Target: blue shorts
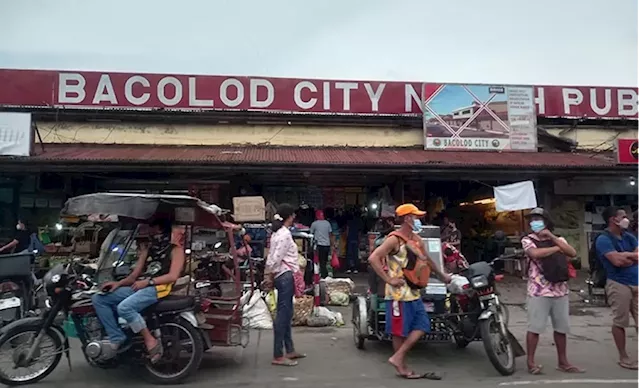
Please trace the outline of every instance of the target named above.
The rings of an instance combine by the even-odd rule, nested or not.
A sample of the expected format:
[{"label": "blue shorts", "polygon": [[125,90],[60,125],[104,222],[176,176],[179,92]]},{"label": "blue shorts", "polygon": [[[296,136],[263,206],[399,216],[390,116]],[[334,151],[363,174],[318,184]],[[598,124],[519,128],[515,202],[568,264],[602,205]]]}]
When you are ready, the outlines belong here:
[{"label": "blue shorts", "polygon": [[[430,332],[431,326],[429,317],[426,311],[422,300],[418,300],[405,302],[398,302],[390,300],[386,300],[386,331],[389,335],[401,337],[407,337],[411,331],[419,330],[426,333]],[[394,304],[397,304],[396,308],[394,310]]]}]

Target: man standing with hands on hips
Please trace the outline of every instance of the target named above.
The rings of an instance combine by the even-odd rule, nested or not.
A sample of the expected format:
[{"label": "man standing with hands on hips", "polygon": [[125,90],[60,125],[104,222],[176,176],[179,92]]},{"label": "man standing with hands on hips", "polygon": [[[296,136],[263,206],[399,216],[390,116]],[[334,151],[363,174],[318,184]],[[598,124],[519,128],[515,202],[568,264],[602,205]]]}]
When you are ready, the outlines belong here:
[{"label": "man standing with hands on hips", "polygon": [[[428,262],[431,269],[445,284],[451,281],[450,275],[444,274],[426,253],[422,239],[417,235],[422,225],[420,220],[426,213],[420,210],[414,204],[403,204],[396,209],[396,216],[400,227],[397,232],[399,236],[390,234],[382,244],[371,253],[369,260],[371,266],[386,284],[385,290],[386,308],[386,332],[392,336],[394,353],[388,361],[396,370],[399,377],[407,379],[441,379],[434,373],[417,373],[408,368],[405,362],[406,353],[430,330],[430,320],[421,299],[420,289],[412,288],[405,280],[403,271],[413,254],[417,260],[424,260]],[[388,267],[386,272],[384,268],[385,260]]]},{"label": "man standing with hands on hips", "polygon": [[609,207],[603,211],[602,217],[607,224],[607,229],[596,238],[595,245],[598,258],[601,262],[606,272],[607,278],[605,289],[608,300],[612,308],[613,316],[612,334],[619,354],[619,359],[618,363],[622,368],[636,370],[638,369],[638,362],[630,359],[626,349],[626,335],[625,328],[629,326],[630,314],[635,322],[636,332],[638,328],[638,242],[637,237],[627,231],[630,223],[625,210]]}]

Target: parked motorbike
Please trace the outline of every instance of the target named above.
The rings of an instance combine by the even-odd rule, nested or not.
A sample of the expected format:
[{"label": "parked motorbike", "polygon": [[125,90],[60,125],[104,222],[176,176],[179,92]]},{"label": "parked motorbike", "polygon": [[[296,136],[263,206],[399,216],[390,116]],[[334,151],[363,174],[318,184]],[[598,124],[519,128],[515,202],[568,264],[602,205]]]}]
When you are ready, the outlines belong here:
[{"label": "parked motorbike", "polygon": [[[93,367],[110,368],[127,364],[138,368],[145,379],[154,384],[178,384],[197,370],[201,362],[204,350],[203,336],[198,329],[194,312],[195,302],[192,296],[168,296],[144,311],[143,315],[150,330],[162,343],[164,350],[162,358],[155,364],[150,362],[141,336],[133,334],[122,320],[123,329],[127,333],[128,341],[115,353],[104,345],[105,333],[95,313],[91,297],[97,290],[88,275],[76,273],[71,264],[58,264],[47,273],[43,280],[47,293],[51,298],[50,308],[46,310],[42,317],[20,319],[0,329],[0,349],[11,352],[6,370],[0,365],[0,383],[11,386],[32,384],[48,376],[57,366],[64,353],[69,359],[69,340],[58,319],[60,312],[70,317],[75,326],[86,359]],[[113,271],[129,273],[129,269],[122,266]]]},{"label": "parked motorbike", "polygon": [[451,308],[452,312],[451,319],[453,325],[457,328],[455,338],[458,347],[465,347],[480,336],[489,360],[501,375],[512,375],[515,370],[515,358],[524,354],[524,350],[510,332],[507,327],[508,317],[505,306],[501,304],[495,289],[496,282],[502,279],[502,275],[495,275],[492,265],[494,263],[478,262],[471,265],[460,273],[461,277],[455,274],[449,289],[454,296]]},{"label": "parked motorbike", "polygon": [[0,256],[0,327],[27,316],[35,316],[39,314],[44,299],[42,296],[44,291],[39,281],[35,279],[33,272],[34,253],[21,253]]}]

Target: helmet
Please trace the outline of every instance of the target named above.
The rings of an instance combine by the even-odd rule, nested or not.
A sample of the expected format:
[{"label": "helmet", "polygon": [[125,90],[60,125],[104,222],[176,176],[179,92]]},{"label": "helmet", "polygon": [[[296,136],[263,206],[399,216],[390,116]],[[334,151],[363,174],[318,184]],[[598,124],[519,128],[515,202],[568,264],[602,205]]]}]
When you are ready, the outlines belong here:
[{"label": "helmet", "polygon": [[48,296],[54,295],[54,289],[65,285],[68,277],[67,270],[63,264],[57,264],[50,270],[46,273],[43,279],[43,283]]}]

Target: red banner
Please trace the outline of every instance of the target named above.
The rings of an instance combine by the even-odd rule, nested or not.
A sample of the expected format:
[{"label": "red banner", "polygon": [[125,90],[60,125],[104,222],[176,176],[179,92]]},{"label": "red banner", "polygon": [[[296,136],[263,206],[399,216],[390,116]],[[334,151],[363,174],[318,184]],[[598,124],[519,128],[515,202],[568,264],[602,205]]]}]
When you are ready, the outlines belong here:
[{"label": "red banner", "polygon": [[616,151],[617,159],[618,164],[638,164],[638,139],[617,139],[617,147]]},{"label": "red banner", "polygon": [[[120,73],[0,69],[0,105],[11,106],[153,109],[198,110],[240,110],[309,113],[392,115],[420,115],[421,82],[348,81],[280,78]],[[541,86],[535,88],[538,115],[549,117],[613,118],[637,119],[637,88],[573,87]]]}]

